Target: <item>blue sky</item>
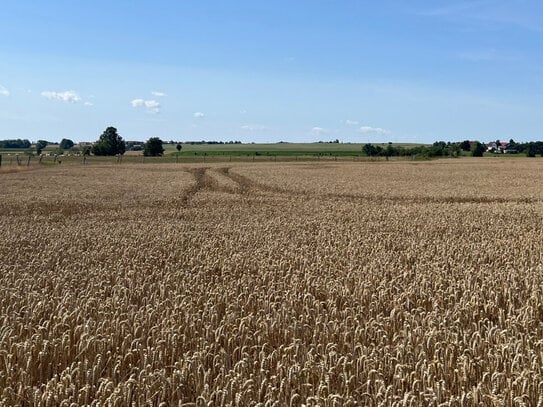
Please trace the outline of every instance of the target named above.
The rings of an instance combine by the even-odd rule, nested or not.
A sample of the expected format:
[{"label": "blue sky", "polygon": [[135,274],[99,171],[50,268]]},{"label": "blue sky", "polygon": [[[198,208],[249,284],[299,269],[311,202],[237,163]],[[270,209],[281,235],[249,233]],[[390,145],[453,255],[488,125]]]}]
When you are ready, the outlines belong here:
[{"label": "blue sky", "polygon": [[339,139],[343,142],[427,142],[464,139],[525,141],[543,139],[542,122],[543,96],[543,2],[515,0],[431,1],[163,1],[101,1],[19,1],[3,0],[0,30],[0,138],[95,141],[107,126],[115,126],[126,140],[145,140],[156,135],[164,140],[240,140],[244,142],[304,142]]}]

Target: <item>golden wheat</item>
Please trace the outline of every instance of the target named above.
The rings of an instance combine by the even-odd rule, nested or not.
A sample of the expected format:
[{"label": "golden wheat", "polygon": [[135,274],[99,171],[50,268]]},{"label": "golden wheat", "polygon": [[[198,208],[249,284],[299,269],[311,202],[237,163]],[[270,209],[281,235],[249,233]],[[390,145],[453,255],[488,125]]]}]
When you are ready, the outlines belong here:
[{"label": "golden wheat", "polygon": [[184,165],[133,165],[51,168],[0,175],[0,406],[137,405],[225,406],[486,405],[543,405],[543,196],[538,181],[542,165],[539,160],[461,160],[420,163],[405,162],[316,164],[295,163]]}]

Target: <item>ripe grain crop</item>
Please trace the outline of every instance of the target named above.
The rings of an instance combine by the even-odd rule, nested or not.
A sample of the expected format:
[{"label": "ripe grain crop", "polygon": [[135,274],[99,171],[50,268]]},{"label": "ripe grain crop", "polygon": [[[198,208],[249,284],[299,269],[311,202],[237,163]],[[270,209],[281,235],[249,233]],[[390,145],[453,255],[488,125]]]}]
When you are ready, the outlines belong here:
[{"label": "ripe grain crop", "polygon": [[57,167],[0,175],[0,406],[145,405],[168,406],[353,406],[357,405],[512,406],[543,405],[543,198],[539,182],[542,166],[540,160],[478,160],[463,159],[417,163],[407,162],[302,164],[298,163],[170,165],[129,165]]}]

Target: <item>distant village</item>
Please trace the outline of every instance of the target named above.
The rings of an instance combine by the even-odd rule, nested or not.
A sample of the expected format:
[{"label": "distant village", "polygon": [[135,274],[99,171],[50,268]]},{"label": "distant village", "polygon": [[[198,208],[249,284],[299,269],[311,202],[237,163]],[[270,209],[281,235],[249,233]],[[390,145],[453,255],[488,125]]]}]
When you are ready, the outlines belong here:
[{"label": "distant village", "polygon": [[517,143],[513,144],[509,142],[501,142],[498,140],[499,141],[495,141],[487,143],[487,151],[490,152],[499,154],[504,153],[502,154],[511,153],[517,153],[520,151],[519,150],[516,144]]}]

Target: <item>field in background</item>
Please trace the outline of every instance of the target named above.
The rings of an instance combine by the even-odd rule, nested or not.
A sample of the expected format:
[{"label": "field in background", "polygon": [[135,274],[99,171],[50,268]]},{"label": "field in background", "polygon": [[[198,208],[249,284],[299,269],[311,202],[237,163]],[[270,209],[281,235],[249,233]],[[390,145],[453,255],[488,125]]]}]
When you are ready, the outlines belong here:
[{"label": "field in background", "polygon": [[[253,155],[257,153],[264,155],[278,155],[282,156],[303,155],[326,155],[330,154],[341,155],[361,155],[364,143],[273,143],[263,144],[259,143],[237,144],[198,144],[182,143],[181,155],[201,155],[205,153],[211,155]],[[0,154],[4,155],[25,154],[25,149],[0,149]],[[168,155],[177,153],[176,144],[164,144],[165,154]],[[400,143],[395,143],[393,146],[407,148],[419,146],[422,144]],[[49,145],[43,151],[45,154],[49,153],[53,154],[59,145]],[[142,151],[136,152],[126,151],[130,155],[141,155]],[[389,144],[383,143],[373,144],[384,148]],[[35,153],[35,148],[31,151]]]},{"label": "field in background", "polygon": [[[250,144],[193,144],[183,143],[181,153],[184,154],[204,153],[215,154],[222,153],[226,155],[231,154],[241,154],[245,153],[252,154],[256,152],[263,154],[292,155],[316,154],[357,155],[361,154],[364,143],[288,143]],[[176,144],[164,144],[166,153],[177,153]],[[399,143],[393,146],[408,148],[420,145],[421,144]],[[373,144],[384,148],[389,144],[383,143]]]},{"label": "field in background", "polygon": [[438,405],[536,405],[543,400],[543,191],[540,185],[541,160],[465,159],[421,162],[363,162],[136,164],[54,165],[0,175],[0,405],[132,405],[241,406]]}]

